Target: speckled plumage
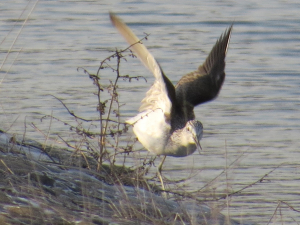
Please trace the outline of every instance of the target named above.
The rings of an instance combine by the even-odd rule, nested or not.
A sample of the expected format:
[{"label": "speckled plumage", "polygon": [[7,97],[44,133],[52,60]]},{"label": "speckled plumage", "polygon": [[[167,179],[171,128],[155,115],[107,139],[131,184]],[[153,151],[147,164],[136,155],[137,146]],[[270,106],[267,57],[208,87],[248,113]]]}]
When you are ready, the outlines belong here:
[{"label": "speckled plumage", "polygon": [[[194,107],[200,104],[214,99],[218,94],[221,88],[225,78],[225,58],[232,28],[232,26],[222,35],[216,43],[205,61],[197,70],[186,75],[181,78],[175,87],[165,75],[156,60],[130,29],[117,17],[110,12],[110,18],[113,24],[124,38],[130,44],[133,51],[141,61],[154,75],[155,81],[147,93],[141,104],[138,115],[126,121],[128,123],[133,125],[133,130],[139,140],[147,150],[158,155],[182,157],[192,154],[196,149],[200,147],[199,141],[201,140],[203,132],[203,127],[201,122],[195,120]],[[165,158],[164,158],[159,168],[160,169]]]}]

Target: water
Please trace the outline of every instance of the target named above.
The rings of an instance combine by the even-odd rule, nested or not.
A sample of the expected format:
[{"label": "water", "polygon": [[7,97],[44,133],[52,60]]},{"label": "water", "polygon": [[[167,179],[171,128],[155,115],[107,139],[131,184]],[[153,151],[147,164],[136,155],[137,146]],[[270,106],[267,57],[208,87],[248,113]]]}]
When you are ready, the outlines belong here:
[{"label": "water", "polygon": [[[168,77],[175,83],[186,73],[196,69],[203,61],[222,32],[234,21],[234,27],[227,58],[225,82],[219,97],[215,101],[196,107],[196,116],[204,125],[205,133],[201,144],[203,148],[202,156],[195,152],[192,156],[181,158],[168,157],[164,165],[165,175],[171,179],[179,179],[188,176],[192,169],[200,171],[196,177],[189,180],[193,188],[198,189],[222,172],[226,166],[237,160],[227,173],[227,179],[223,176],[212,185],[217,188],[231,187],[235,191],[258,180],[273,169],[280,166],[262,182],[255,185],[230,199],[229,214],[235,218],[266,224],[275,212],[272,224],[294,224],[300,221],[300,214],[287,207],[283,202],[275,213],[281,200],[300,211],[299,186],[299,174],[300,88],[300,66],[299,62],[300,48],[300,17],[299,12],[300,2],[294,1],[210,1],[135,1],[39,1],[31,14],[35,1],[11,0],[2,0],[0,4],[0,30],[1,36],[0,55],[3,64],[0,74],[2,81],[0,88],[1,113],[0,118],[1,130],[23,134],[26,129],[26,136],[45,142],[45,136],[32,126],[32,122],[43,130],[49,130],[50,122],[39,123],[42,116],[51,114],[65,121],[70,121],[70,117],[60,103],[49,94],[59,97],[78,115],[95,118],[97,114],[95,107],[97,103],[93,94],[95,90],[89,78],[81,71],[77,72],[76,68],[82,66],[95,73],[100,61],[108,56],[115,47],[124,48],[126,44],[110,23],[108,15],[109,10],[116,12],[142,38],[144,31],[151,34],[146,44],[161,65]],[[147,76],[148,82],[138,81],[126,82],[120,81],[121,102],[126,103],[121,110],[123,119],[136,114],[140,101],[153,80],[152,75],[144,69],[138,60],[132,60],[121,65],[124,74]],[[68,129],[60,123],[52,123],[50,133],[65,135]],[[113,79],[107,71],[103,76],[103,80]],[[7,52],[20,31],[19,35],[9,54]],[[29,14],[28,21],[20,32],[23,23]]]}]

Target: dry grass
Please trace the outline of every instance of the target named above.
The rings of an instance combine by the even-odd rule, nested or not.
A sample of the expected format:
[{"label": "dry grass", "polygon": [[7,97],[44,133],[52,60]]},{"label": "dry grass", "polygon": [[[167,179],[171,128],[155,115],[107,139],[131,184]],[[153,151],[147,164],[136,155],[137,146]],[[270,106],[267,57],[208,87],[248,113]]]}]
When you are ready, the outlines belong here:
[{"label": "dry grass", "polygon": [[[58,118],[52,115],[45,115],[41,120],[49,120],[50,124],[58,122],[68,127],[72,139],[67,139],[58,135],[59,142],[65,145],[64,149],[37,143],[30,143],[24,138],[18,139],[13,135],[6,144],[0,147],[0,169],[1,183],[0,202],[7,210],[0,210],[0,224],[72,224],[81,219],[81,224],[107,224],[113,221],[104,217],[111,218],[120,224],[142,223],[147,224],[200,224],[217,224],[217,221],[223,221],[223,224],[239,224],[230,219],[229,210],[232,198],[244,194],[255,185],[263,183],[267,177],[282,165],[276,166],[266,174],[238,190],[233,190],[229,178],[230,170],[236,166],[242,155],[230,164],[226,164],[224,170],[217,176],[197,190],[186,191],[184,183],[188,180],[193,178],[198,171],[187,178],[175,181],[171,180],[166,181],[169,186],[168,195],[170,199],[160,197],[161,190],[155,179],[146,176],[153,165],[153,158],[147,158],[131,168],[127,168],[127,160],[132,158],[135,141],[122,141],[129,128],[121,119],[122,105],[119,101],[118,81],[123,80],[144,80],[144,77],[134,77],[121,75],[120,65],[129,59],[135,57],[129,48],[118,50],[100,62],[100,66],[94,74],[83,68],[77,68],[82,71],[91,79],[95,87],[94,92],[97,99],[96,109],[99,115],[97,119],[84,118],[79,116],[74,112],[57,96],[53,95],[62,105],[73,119],[73,123],[65,122],[62,118]],[[283,221],[283,210],[289,210],[300,214],[300,211],[287,202],[278,201],[275,206],[275,210],[268,224],[277,221]],[[1,70],[7,58],[34,8],[39,1],[36,1],[7,52],[6,56],[2,61]],[[104,86],[101,76],[102,70],[110,70],[116,77]],[[47,157],[40,160],[32,159],[24,149],[39,149],[41,155]],[[50,139],[50,129],[44,133],[37,125],[31,124],[37,131],[43,134],[46,140]],[[108,189],[113,189],[118,198],[110,197]],[[224,209],[229,209],[226,218],[218,213]],[[198,208],[197,215],[190,212],[189,207]],[[211,209],[196,207],[210,204]],[[226,180],[224,188],[220,189],[222,179]],[[122,158],[122,164],[117,164],[117,157]],[[71,171],[75,170],[78,174],[71,177]],[[63,181],[62,176],[65,171],[69,171]],[[60,193],[70,189],[70,193],[64,195]],[[8,69],[2,78],[1,83],[10,69]],[[9,68],[13,66],[17,56]],[[58,184],[65,187],[59,189]],[[294,218],[295,224],[300,224]],[[146,34],[143,40],[148,39]],[[55,167],[56,172],[51,171]]]}]

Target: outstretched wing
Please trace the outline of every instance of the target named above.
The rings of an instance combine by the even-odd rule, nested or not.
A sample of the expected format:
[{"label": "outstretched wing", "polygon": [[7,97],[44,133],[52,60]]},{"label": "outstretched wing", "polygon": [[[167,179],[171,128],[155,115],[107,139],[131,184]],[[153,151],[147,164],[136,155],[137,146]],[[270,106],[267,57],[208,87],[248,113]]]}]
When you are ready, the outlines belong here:
[{"label": "outstretched wing", "polygon": [[204,65],[199,66],[198,70],[190,73],[182,77],[177,84],[175,88],[177,101],[186,106],[187,107],[193,107],[199,104],[212,100],[216,98],[222,86],[223,82],[225,78],[225,58],[228,47],[229,42],[232,29],[232,24],[219,39],[214,46],[203,64]]},{"label": "outstretched wing", "polygon": [[173,85],[165,75],[157,62],[153,56],[130,29],[127,25],[122,22],[117,16],[110,12],[110,17],[111,21],[116,28],[119,32],[131,46],[131,49],[137,56],[141,61],[153,74],[155,78],[155,82],[147,93],[145,98],[143,99],[139,110],[141,111],[161,109],[165,115],[171,115],[172,105],[176,100],[175,95],[175,89]]}]

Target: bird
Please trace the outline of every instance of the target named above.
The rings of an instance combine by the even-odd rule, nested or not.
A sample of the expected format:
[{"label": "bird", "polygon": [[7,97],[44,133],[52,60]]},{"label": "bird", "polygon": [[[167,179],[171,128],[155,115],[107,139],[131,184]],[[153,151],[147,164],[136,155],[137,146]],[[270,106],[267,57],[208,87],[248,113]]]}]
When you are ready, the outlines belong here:
[{"label": "bird", "polygon": [[216,42],[206,59],[196,70],[185,75],[181,78],[175,86],[164,73],[160,65],[140,40],[122,20],[110,11],[110,19],[112,23],[118,31],[124,38],[130,46],[130,48],[143,64],[147,68],[153,73],[155,80],[153,84],[142,101],[137,115],[125,121],[133,127],[133,131],[139,141],[148,151],[158,155],[163,155],[163,158],[158,167],[158,176],[162,186],[162,190],[166,190],[164,184],[161,172],[163,164],[167,156],[180,157],[185,157],[201,149],[200,141],[203,135],[203,124],[195,119],[194,107],[198,105],[215,99],[219,94],[225,78],[225,59],[228,48],[233,25],[226,29],[225,31]]}]

